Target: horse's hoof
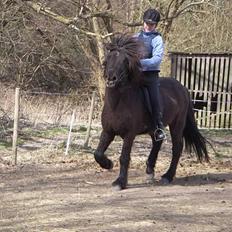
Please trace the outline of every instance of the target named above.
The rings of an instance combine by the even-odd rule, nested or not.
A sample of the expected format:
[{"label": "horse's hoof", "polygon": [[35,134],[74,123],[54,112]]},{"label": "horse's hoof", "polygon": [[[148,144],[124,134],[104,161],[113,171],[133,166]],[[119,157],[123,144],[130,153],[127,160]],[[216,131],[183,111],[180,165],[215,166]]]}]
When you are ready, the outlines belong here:
[{"label": "horse's hoof", "polygon": [[161,184],[163,185],[167,185],[171,183],[171,181],[169,181],[166,177],[162,177],[160,181]]},{"label": "horse's hoof", "polygon": [[108,159],[107,161],[107,165],[106,165],[105,169],[110,169],[108,170],[113,169],[113,165],[114,166],[112,161]]},{"label": "horse's hoof", "polygon": [[104,162],[100,163],[99,163],[101,167],[108,170],[113,169],[113,162],[111,160],[107,159],[105,159]]},{"label": "horse's hoof", "polygon": [[155,182],[154,175],[155,174],[147,174],[146,183],[151,184],[153,184]]},{"label": "horse's hoof", "polygon": [[113,189],[119,191],[126,188],[126,184],[122,181],[119,179],[118,179],[112,183]]},{"label": "horse's hoof", "polygon": [[113,185],[113,190],[116,191],[121,191],[122,189],[122,187],[118,185]]},{"label": "horse's hoof", "polygon": [[106,169],[110,170],[108,169],[113,169],[113,162],[109,159],[103,156],[103,157],[95,155],[95,157],[94,155],[96,161],[102,168]]}]

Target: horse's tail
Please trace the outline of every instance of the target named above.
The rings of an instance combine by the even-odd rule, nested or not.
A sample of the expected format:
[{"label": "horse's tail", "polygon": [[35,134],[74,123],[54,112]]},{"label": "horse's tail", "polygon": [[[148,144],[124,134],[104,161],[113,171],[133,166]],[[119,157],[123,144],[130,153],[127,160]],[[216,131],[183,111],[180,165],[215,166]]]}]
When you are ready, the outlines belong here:
[{"label": "horse's tail", "polygon": [[205,144],[209,142],[203,137],[198,128],[195,119],[194,114],[193,107],[190,99],[190,104],[189,104],[186,122],[185,127],[183,132],[183,136],[185,141],[185,148],[187,151],[187,152],[191,153],[192,149],[195,152],[200,162],[203,160],[209,162],[209,158],[207,148]]}]

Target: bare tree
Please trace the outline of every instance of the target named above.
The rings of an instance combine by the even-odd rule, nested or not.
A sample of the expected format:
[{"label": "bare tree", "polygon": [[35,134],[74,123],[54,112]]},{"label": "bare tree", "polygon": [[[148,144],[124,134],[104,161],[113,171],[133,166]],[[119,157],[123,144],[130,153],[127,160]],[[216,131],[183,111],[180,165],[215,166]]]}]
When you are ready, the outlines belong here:
[{"label": "bare tree", "polygon": [[[2,17],[0,22],[1,50],[0,58],[2,67],[0,71],[1,79],[9,81],[9,72],[11,77],[19,85],[26,87],[32,85],[36,88],[54,88],[58,91],[63,90],[69,91],[73,86],[79,86],[80,82],[88,80],[88,86],[97,86],[102,97],[104,90],[104,86],[102,78],[102,63],[104,59],[104,43],[109,41],[113,35],[119,32],[128,32],[133,33],[138,30],[142,25],[142,17],[143,11],[149,7],[154,7],[160,10],[162,18],[159,28],[166,42],[166,50],[180,48],[190,51],[191,43],[195,46],[199,46],[203,50],[209,42],[203,42],[202,38],[209,37],[215,33],[214,37],[215,41],[211,43],[212,48],[215,43],[222,48],[226,48],[231,34],[229,30],[226,32],[227,28],[230,28],[230,24],[226,17],[229,13],[230,6],[229,1],[203,0],[165,0],[161,1],[149,0],[133,0],[129,1],[123,0],[116,1],[108,0],[71,0],[65,1],[45,0],[37,1],[15,0],[3,0],[1,4],[0,12]],[[214,18],[216,14],[218,19],[227,24],[220,27],[216,19],[212,25],[209,20]],[[223,32],[221,37],[214,32],[215,27]],[[203,23],[204,19],[208,19],[208,23]],[[207,24],[210,31],[206,30]],[[218,9],[228,9],[221,11]]]}]

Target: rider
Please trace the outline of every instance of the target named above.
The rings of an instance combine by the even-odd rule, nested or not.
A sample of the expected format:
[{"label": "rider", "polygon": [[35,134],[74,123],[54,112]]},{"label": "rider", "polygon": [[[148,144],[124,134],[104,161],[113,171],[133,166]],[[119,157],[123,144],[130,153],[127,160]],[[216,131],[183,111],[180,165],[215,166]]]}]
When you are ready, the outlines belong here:
[{"label": "rider", "polygon": [[155,9],[149,9],[144,12],[143,19],[144,24],[143,25],[143,30],[137,34],[138,38],[144,43],[145,47],[145,52],[144,57],[140,61],[145,78],[145,85],[149,93],[150,100],[151,102],[152,112],[154,123],[154,127],[156,124],[155,137],[156,140],[163,140],[166,136],[164,132],[164,127],[162,121],[162,115],[160,107],[159,90],[159,83],[158,81],[160,69],[160,65],[163,57],[164,47],[163,41],[160,33],[156,31],[157,24],[160,20],[160,13]]}]

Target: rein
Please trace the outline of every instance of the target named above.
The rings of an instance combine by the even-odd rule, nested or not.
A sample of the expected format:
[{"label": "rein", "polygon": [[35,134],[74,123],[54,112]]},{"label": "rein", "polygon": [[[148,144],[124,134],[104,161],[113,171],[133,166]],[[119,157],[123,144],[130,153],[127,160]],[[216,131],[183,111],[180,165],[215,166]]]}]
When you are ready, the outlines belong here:
[{"label": "rein", "polygon": [[[133,79],[137,79],[138,73],[140,69],[139,65],[141,45],[136,38],[130,37],[123,37],[123,36],[115,39],[112,43],[108,45],[107,49],[109,52],[108,54],[111,59],[110,58],[110,63],[111,67],[114,67],[114,70],[107,70],[107,68],[105,65],[105,74],[111,74],[111,76],[107,75],[106,76],[106,87],[110,88],[114,88],[115,87],[119,84],[127,85],[128,82],[133,81]],[[115,65],[116,60],[119,62]],[[134,72],[130,74],[131,71]],[[115,57],[117,56],[117,60]],[[133,76],[133,78],[129,79]],[[123,58],[120,57],[122,56]],[[121,59],[126,59],[124,60]],[[107,59],[106,62],[107,64]],[[125,63],[122,62],[127,62]],[[119,69],[124,69],[122,70]]]},{"label": "rein", "polygon": [[126,74],[125,76],[123,75],[127,73],[125,72],[127,71],[123,71],[120,75],[120,77],[119,78],[115,80],[111,80],[107,79],[106,82],[106,87],[110,88],[114,88],[117,82],[118,83],[123,83],[123,81],[126,82],[126,80],[123,80],[128,76],[128,72],[126,77]]}]

